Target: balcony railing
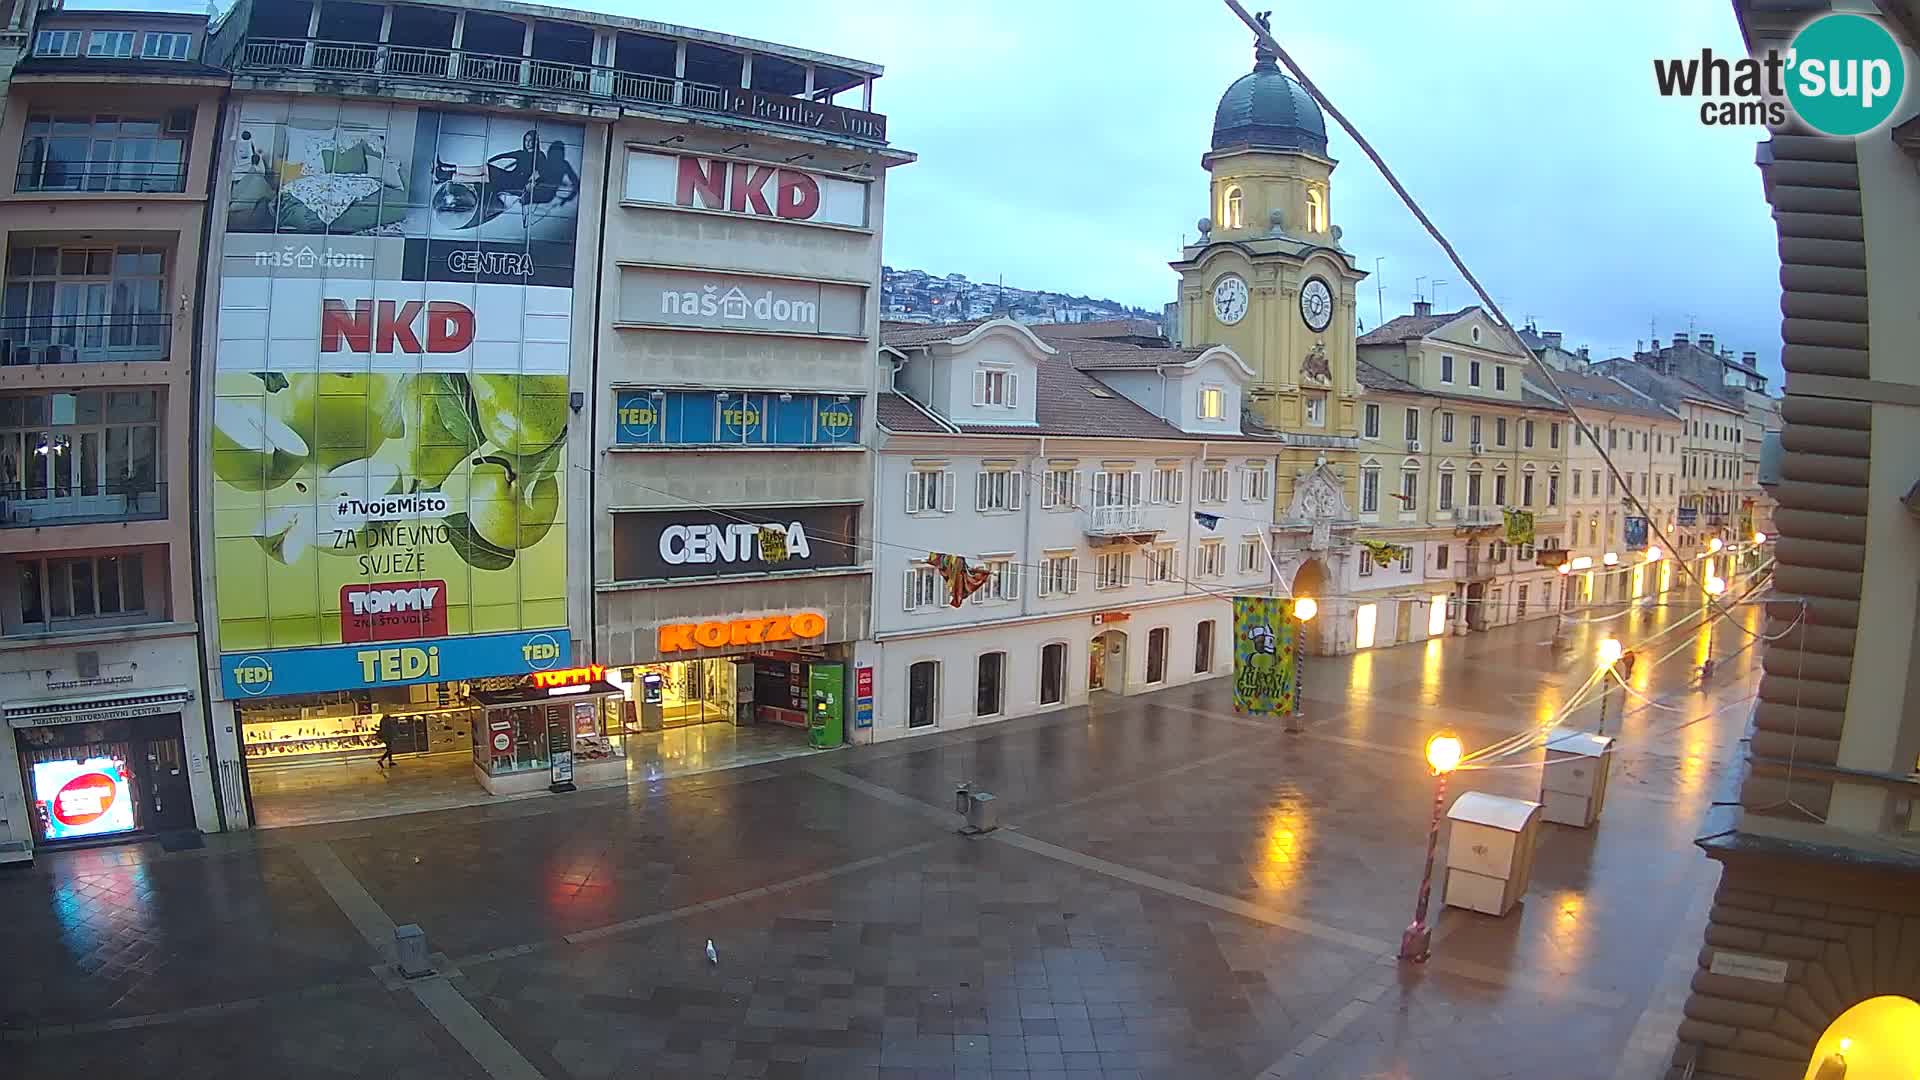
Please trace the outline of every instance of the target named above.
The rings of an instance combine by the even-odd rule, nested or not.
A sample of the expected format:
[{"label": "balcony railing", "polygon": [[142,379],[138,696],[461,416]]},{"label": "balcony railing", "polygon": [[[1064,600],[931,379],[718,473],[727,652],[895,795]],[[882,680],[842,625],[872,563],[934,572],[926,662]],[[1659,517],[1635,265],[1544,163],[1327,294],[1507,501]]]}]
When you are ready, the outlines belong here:
[{"label": "balcony railing", "polygon": [[1491,576],[1493,569],[1492,561],[1477,554],[1452,560],[1453,574],[1455,580],[1467,581],[1476,580]]},{"label": "balcony railing", "polygon": [[1464,507],[1457,511],[1456,524],[1461,527],[1479,528],[1503,524],[1504,518],[1499,509],[1488,507]]},{"label": "balcony railing", "polygon": [[1085,530],[1091,536],[1110,536],[1132,534],[1144,531],[1142,508],[1134,505],[1110,505],[1093,507]]},{"label": "balcony railing", "polygon": [[764,91],[704,84],[685,79],[526,57],[501,56],[453,49],[320,40],[255,38],[247,40],[236,57],[238,70],[310,71],[318,73],[360,75],[512,88],[586,98],[674,107],[737,116],[872,142],[886,141],[886,118],[880,114]]},{"label": "balcony railing", "polygon": [[0,318],[0,366],[17,366],[93,362],[161,361],[169,358],[172,334],[170,314],[115,315],[80,315],[29,316]]},{"label": "balcony railing", "polygon": [[111,482],[74,485],[0,484],[0,529],[148,520],[167,517],[166,484],[158,482]]},{"label": "balcony railing", "polygon": [[179,163],[145,163],[36,162],[21,165],[16,175],[15,191],[23,193],[60,192],[108,193],[182,193],[186,187],[186,165]]}]

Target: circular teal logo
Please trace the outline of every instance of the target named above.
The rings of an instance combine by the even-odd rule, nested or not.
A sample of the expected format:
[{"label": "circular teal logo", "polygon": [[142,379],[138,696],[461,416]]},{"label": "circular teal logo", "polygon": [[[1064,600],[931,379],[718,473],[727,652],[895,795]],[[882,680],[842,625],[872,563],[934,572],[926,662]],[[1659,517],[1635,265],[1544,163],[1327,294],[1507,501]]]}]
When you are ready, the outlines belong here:
[{"label": "circular teal logo", "polygon": [[1822,133],[1839,136],[1853,136],[1871,131],[1887,121],[1903,96],[1905,74],[1903,57],[1892,35],[1879,23],[1862,15],[1830,14],[1810,22],[1794,38],[1788,64],[1787,97],[1803,122]]}]

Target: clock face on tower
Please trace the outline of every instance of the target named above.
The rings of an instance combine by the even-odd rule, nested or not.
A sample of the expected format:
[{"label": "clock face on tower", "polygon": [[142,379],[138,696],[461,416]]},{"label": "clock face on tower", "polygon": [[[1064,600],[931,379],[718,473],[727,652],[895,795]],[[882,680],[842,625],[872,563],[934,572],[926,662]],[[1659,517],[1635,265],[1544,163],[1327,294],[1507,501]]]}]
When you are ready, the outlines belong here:
[{"label": "clock face on tower", "polygon": [[1307,327],[1316,332],[1324,331],[1331,322],[1333,310],[1333,304],[1330,287],[1324,280],[1317,276],[1307,280],[1300,292],[1300,310]]},{"label": "clock face on tower", "polygon": [[1248,308],[1249,292],[1245,281],[1237,275],[1227,274],[1217,280],[1213,290],[1213,303],[1216,316],[1224,325],[1235,325],[1244,318]]}]

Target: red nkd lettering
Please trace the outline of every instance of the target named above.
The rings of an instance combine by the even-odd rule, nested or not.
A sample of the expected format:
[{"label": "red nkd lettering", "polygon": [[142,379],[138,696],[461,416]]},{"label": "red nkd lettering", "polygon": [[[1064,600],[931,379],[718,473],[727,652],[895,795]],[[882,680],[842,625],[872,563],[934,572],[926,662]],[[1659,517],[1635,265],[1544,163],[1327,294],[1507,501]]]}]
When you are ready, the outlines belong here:
[{"label": "red nkd lettering", "polygon": [[709,161],[682,155],[678,160],[676,199],[677,205],[713,210],[725,209],[728,163],[718,159]]},{"label": "red nkd lettering", "polygon": [[[342,300],[324,299],[320,329],[320,349],[324,354],[345,351],[357,353],[459,353],[470,347],[475,337],[476,321],[474,311],[465,305],[450,301],[355,300],[350,310]],[[415,326],[424,313],[425,347]]]},{"label": "red nkd lettering", "polygon": [[774,212],[766,197],[766,185],[774,176],[777,170],[773,167],[757,167],[743,163],[735,163],[732,168],[731,184],[728,201],[728,210],[739,213],[750,213],[762,216],[773,216]]},{"label": "red nkd lettering", "polygon": [[820,193],[818,184],[812,176],[806,173],[782,169],[779,174],[776,204],[776,213],[783,219],[805,220],[811,218],[820,208]]}]

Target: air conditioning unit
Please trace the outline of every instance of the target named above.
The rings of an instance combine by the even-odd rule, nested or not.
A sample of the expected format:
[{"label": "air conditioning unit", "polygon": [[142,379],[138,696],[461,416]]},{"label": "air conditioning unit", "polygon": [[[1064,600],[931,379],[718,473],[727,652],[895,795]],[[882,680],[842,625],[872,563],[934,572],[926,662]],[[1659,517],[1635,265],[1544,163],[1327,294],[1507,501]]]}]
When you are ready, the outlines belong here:
[{"label": "air conditioning unit", "polygon": [[1420,453],[1421,447],[1421,442],[1417,439],[1409,439],[1406,443],[1406,448],[1408,452]]},{"label": "air conditioning unit", "polygon": [[1470,443],[1470,452],[1477,455],[1483,452],[1484,444],[1477,440]]}]

